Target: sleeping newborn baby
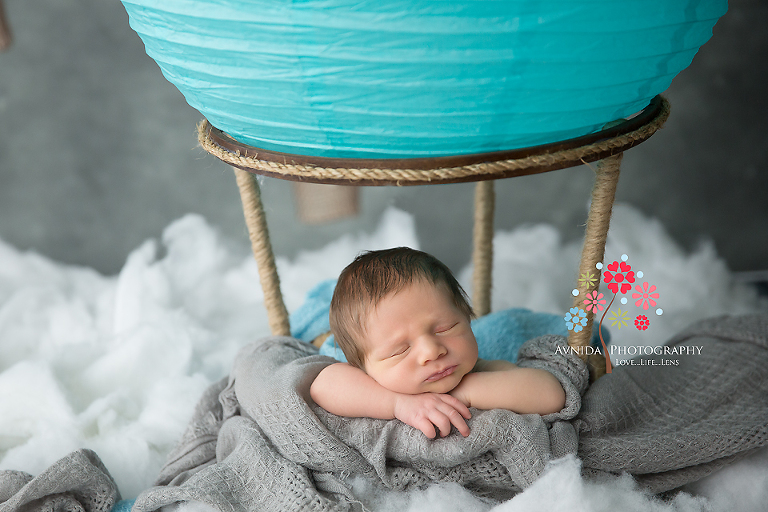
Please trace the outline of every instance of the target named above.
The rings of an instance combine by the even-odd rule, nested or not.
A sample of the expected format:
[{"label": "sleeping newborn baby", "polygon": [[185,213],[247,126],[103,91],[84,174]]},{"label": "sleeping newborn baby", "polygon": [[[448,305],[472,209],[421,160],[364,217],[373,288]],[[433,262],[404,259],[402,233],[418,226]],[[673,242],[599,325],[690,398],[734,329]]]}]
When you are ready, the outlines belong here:
[{"label": "sleeping newborn baby", "polygon": [[334,292],[330,309],[331,331],[349,363],[336,363],[325,368],[312,383],[310,391],[313,400],[326,410],[340,416],[397,419],[421,431],[428,437],[447,436],[453,426],[464,436],[470,435],[466,420],[472,417],[468,407],[482,409],[505,409],[522,414],[534,413],[543,415],[560,411],[565,404],[565,392],[557,379],[545,370],[519,367],[507,361],[485,361],[478,358],[478,346],[470,326],[473,315],[464,291],[447,267],[431,255],[407,247],[363,253],[342,271]]}]

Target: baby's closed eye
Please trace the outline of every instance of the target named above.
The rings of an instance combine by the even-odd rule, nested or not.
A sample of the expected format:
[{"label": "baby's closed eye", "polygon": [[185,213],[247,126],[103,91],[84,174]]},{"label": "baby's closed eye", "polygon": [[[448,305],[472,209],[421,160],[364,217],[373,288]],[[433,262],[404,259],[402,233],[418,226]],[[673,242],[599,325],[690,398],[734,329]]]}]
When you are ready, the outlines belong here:
[{"label": "baby's closed eye", "polygon": [[457,323],[449,324],[451,325],[437,327],[435,330],[435,334],[440,334],[448,332],[459,324],[459,322],[455,322]]},{"label": "baby's closed eye", "polygon": [[402,346],[397,348],[390,356],[391,357],[395,357],[403,354],[409,349],[409,345],[404,345]]}]

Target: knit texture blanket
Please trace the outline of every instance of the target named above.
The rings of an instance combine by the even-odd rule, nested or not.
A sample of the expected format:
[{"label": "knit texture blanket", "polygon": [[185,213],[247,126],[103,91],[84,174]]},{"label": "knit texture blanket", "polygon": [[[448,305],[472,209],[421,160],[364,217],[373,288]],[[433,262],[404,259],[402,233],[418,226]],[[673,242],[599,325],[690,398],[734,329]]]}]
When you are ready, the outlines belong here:
[{"label": "knit texture blanket", "polygon": [[[625,471],[631,473],[642,486],[654,493],[669,490],[699,479],[747,454],[758,447],[768,445],[768,314],[707,319],[690,327],[667,342],[668,353],[635,358],[636,365],[619,367],[590,386],[584,397],[581,413],[573,423],[579,434],[579,454],[586,474]],[[678,365],[665,365],[672,361]]]},{"label": "knit texture blanket", "polygon": [[589,376],[585,366],[576,355],[563,351],[565,339],[555,335],[536,339],[521,347],[519,366],[545,367],[561,381],[566,392],[566,405],[562,411],[546,416],[517,414],[504,410],[474,411],[467,439],[456,432],[445,438],[430,440],[421,432],[397,420],[337,417],[312,403],[308,389],[318,373],[335,359],[316,354],[316,348],[291,338],[274,338],[245,347],[238,355],[232,374],[204,397],[178,450],[173,454],[157,482],[166,486],[154,488],[139,497],[133,512],[148,511],[177,501],[196,500],[227,509],[234,503],[249,510],[339,510],[359,508],[346,480],[352,475],[365,477],[390,489],[406,491],[437,481],[457,482],[493,502],[506,500],[535,481],[549,459],[576,452],[578,439],[571,421],[578,413]]},{"label": "knit texture blanket", "polygon": [[[315,348],[292,338],[273,338],[242,349],[229,378],[211,386],[201,399],[184,436],[162,470],[156,485],[138,497],[132,512],[149,512],[170,504],[187,501],[203,502],[222,510],[354,510],[363,508],[350,491],[349,476],[358,475],[389,489],[407,490],[440,481],[457,482],[490,502],[504,501],[533,483],[550,459],[577,452],[586,476],[628,471],[650,492],[662,492],[696,480],[768,443],[768,316],[711,318],[672,338],[666,353],[638,358],[635,365],[617,367],[585,391],[587,375],[583,362],[566,350],[564,337],[546,336],[527,342],[521,349],[517,364],[548,369],[560,380],[567,394],[565,409],[549,416],[521,415],[501,410],[473,411],[468,439],[455,432],[446,438],[429,440],[419,431],[397,421],[337,417],[316,406],[309,397],[309,387],[315,376],[333,360],[317,354]],[[61,510],[101,510],[120,497],[94,453],[79,451],[56,464],[55,470],[35,477],[0,471],[0,512],[52,509],[51,499],[72,498]]]}]

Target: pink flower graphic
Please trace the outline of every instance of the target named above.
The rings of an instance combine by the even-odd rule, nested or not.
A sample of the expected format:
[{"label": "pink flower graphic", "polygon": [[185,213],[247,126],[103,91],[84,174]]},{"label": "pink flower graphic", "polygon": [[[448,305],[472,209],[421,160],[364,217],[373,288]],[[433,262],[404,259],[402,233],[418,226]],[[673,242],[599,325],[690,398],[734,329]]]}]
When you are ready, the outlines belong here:
[{"label": "pink flower graphic", "polygon": [[591,311],[596,314],[598,311],[602,311],[604,309],[603,306],[606,302],[606,300],[602,298],[604,294],[600,293],[598,294],[597,289],[587,294],[587,298],[584,302],[587,311]]},{"label": "pink flower graphic", "polygon": [[635,283],[635,277],[630,265],[625,262],[615,261],[607,266],[608,270],[604,272],[604,282],[607,283],[607,287],[615,294],[619,294],[619,285],[620,287],[620,293],[625,293],[632,288],[631,283]]},{"label": "pink flower graphic", "polygon": [[631,294],[633,299],[639,299],[634,303],[638,307],[642,307],[643,310],[647,310],[656,305],[655,299],[659,299],[659,293],[653,293],[657,288],[653,285],[649,285],[649,282],[645,282],[640,286],[635,286],[636,293]]},{"label": "pink flower graphic", "polygon": [[634,321],[634,323],[637,329],[643,331],[649,328],[649,319],[644,315],[638,315]]}]

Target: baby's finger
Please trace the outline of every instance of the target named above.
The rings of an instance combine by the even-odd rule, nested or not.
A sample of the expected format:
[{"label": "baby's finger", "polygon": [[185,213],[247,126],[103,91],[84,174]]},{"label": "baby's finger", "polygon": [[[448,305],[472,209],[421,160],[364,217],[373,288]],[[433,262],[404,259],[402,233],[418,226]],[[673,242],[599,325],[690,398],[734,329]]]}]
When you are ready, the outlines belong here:
[{"label": "baby's finger", "polygon": [[442,411],[438,409],[434,409],[430,415],[430,419],[431,421],[439,431],[441,437],[444,437],[450,434],[452,422],[447,414],[446,415],[447,411]]},{"label": "baby's finger", "polygon": [[461,434],[464,438],[470,435],[470,430],[465,420],[459,412],[454,409],[449,416],[451,422]]},{"label": "baby's finger", "polygon": [[451,424],[456,427],[459,432],[465,437],[469,436],[470,430],[466,422],[461,413],[448,404],[444,404],[440,409],[449,422],[448,427],[449,431]]},{"label": "baby's finger", "polygon": [[461,414],[466,420],[472,418],[471,413],[466,405],[455,397],[451,395],[447,394],[443,394],[439,396],[444,402],[453,408]]},{"label": "baby's finger", "polygon": [[436,438],[436,430],[434,425],[429,419],[425,418],[421,418],[410,425],[421,431],[430,439]]}]

